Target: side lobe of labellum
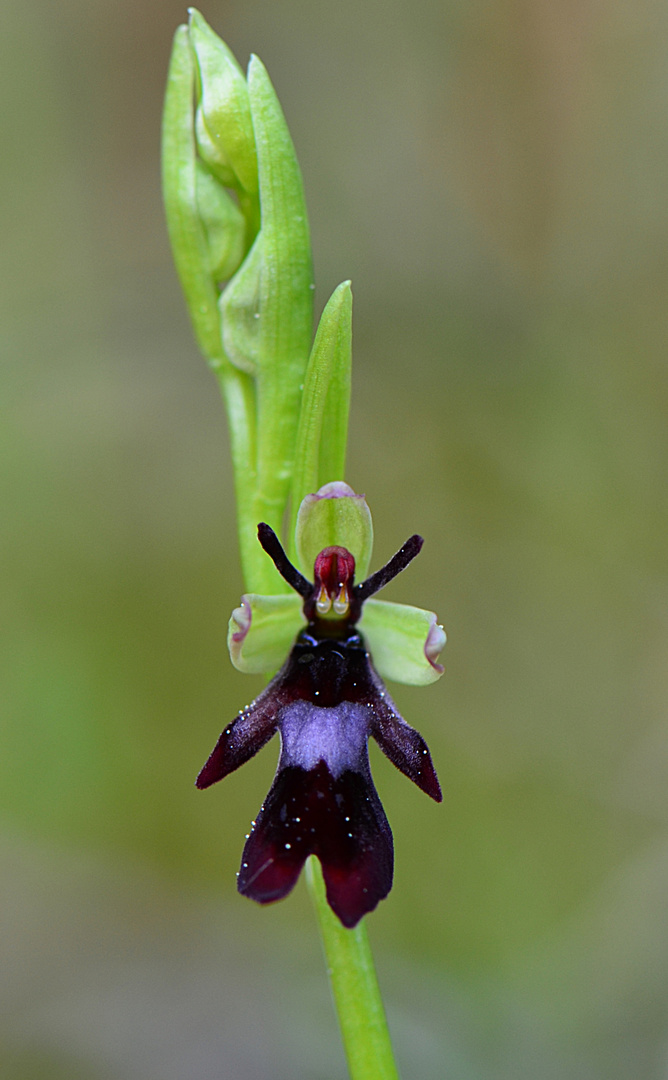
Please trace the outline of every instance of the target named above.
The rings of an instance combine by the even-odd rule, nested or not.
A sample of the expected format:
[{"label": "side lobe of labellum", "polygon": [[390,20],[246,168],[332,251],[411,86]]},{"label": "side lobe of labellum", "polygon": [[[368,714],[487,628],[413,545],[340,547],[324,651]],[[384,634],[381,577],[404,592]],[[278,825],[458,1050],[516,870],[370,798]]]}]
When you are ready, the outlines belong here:
[{"label": "side lobe of labellum", "polygon": [[279,683],[280,673],[265,689],[252,704],[248,706],[224,729],[207,761],[197,777],[196,784],[197,788],[204,789],[228,775],[253,757],[273,736],[277,727],[277,715],[284,702]]},{"label": "side lobe of labellum", "polygon": [[378,690],[373,702],[373,717],[370,729],[370,733],[388,759],[423,791],[437,802],[442,802],[442,792],[429,750],[423,737],[402,718],[377,673],[372,669],[371,673]]},{"label": "side lobe of labellum", "polygon": [[391,891],[393,871],[393,843],[389,825],[369,775],[351,768],[334,777],[322,759],[316,766],[307,770],[294,764],[280,768],[244,849],[238,883],[239,892],[261,903],[268,903],[283,897],[292,890],[307,857],[314,853],[322,863],[328,902],[345,927],[352,927]]}]

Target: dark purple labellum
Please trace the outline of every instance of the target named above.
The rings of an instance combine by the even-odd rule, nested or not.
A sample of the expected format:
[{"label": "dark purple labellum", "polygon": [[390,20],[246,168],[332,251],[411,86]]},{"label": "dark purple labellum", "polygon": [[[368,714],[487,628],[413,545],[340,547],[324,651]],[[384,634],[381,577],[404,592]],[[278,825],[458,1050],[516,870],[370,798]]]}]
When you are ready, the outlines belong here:
[{"label": "dark purple labellum", "polygon": [[[371,735],[391,761],[433,799],[441,802],[442,794],[427,746],[421,736],[402,719],[375,670],[361,634],[354,628],[365,599],[397,574],[420,549],[421,539],[414,536],[384,569],[353,589],[354,559],[345,549],[328,549],[316,559],[316,581],[313,586],[292,567],[269,526],[260,526],[259,537],[285,578],[304,596],[308,626],[300,633],[283,668],[256,700],[225,729],[196,782],[203,789],[229,774],[256,753],[279,730],[282,750],[273,784],[245,845],[238,881],[239,892],[263,904],[280,899],[291,891],[308,856],[314,854],[321,860],[329,904],[345,927],[352,927],[390,891],[393,872],[393,847],[391,830],[371,778],[366,742]],[[342,587],[348,602],[346,617],[325,619],[317,615],[328,597],[336,596],[342,608]]]}]

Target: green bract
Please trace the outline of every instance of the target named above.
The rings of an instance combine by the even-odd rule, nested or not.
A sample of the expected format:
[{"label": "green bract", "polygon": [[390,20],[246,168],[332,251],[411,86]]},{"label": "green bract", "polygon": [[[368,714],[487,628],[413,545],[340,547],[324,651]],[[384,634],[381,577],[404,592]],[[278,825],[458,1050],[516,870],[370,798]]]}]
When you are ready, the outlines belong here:
[{"label": "green bract", "polygon": [[350,282],[343,282],[333,293],[322,314],[307,367],[297,438],[296,456],[291,495],[291,515],[288,539],[290,553],[293,558],[297,555],[295,548],[297,513],[305,495],[344,476],[351,380],[352,342],[352,295]]}]

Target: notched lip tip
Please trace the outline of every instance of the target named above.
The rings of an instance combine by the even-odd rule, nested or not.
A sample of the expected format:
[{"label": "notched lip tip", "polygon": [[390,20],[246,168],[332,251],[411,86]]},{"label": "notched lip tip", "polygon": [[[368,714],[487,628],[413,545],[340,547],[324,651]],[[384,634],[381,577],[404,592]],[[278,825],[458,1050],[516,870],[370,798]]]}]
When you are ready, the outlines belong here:
[{"label": "notched lip tip", "polygon": [[334,913],[346,929],[351,930],[355,928],[370,911],[365,911],[362,915],[352,918],[345,917],[339,912],[335,911]]}]

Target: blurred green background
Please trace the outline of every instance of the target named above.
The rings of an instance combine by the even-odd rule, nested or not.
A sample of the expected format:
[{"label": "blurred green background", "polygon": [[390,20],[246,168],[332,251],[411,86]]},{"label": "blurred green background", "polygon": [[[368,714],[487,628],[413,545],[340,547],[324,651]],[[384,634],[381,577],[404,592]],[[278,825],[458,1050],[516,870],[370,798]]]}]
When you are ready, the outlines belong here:
[{"label": "blurred green background", "polygon": [[[436,609],[449,632],[446,678],[428,690],[397,688],[398,705],[429,741],[444,787],[444,804],[434,806],[374,751],[371,764],[397,841],[396,885],[369,924],[405,1080],[651,1080],[668,1076],[668,805],[666,495],[668,216],[668,9],[650,0],[485,1],[213,0],[201,10],[245,65],[251,49],[265,60],[285,109],[303,169],[313,235],[319,308],[338,281],[351,276],[355,295],[355,363],[349,482],[372,504],[378,566],[414,530],[427,537],[423,555],[387,596]],[[345,1070],[304,885],[284,904],[263,911],[236,895],[235,879],[243,838],[273,776],[277,745],[211,792],[197,794],[192,783],[223,725],[255,694],[259,683],[232,670],[225,649],[226,621],[241,592],[226,432],[216,386],[194,347],[168,250],[159,190],[159,120],[171,38],[186,9],[174,0],[4,0],[0,7],[2,340],[2,648],[0,796],[0,1072],[12,1080],[343,1080]]]}]

